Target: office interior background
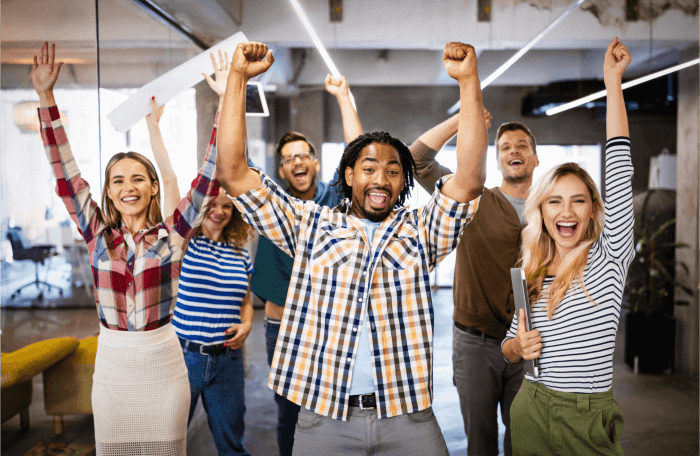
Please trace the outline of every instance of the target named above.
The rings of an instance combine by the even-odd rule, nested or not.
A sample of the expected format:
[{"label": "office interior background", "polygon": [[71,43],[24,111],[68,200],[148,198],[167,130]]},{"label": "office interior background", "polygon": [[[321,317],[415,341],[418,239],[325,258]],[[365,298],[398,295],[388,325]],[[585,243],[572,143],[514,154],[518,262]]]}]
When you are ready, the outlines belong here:
[{"label": "office interior background", "polygon": [[[2,50],[0,128],[0,263],[3,354],[45,339],[67,336],[81,338],[98,333],[91,275],[84,245],[54,189],[55,184],[43,150],[36,117],[37,98],[29,76],[32,57],[45,41],[56,42],[57,60],[65,62],[55,89],[73,152],[96,201],[100,199],[105,163],[117,152],[133,150],[153,158],[144,119],[125,132],[118,132],[106,116],[139,89],[239,31],[273,48],[276,64],[257,79],[263,85],[270,116],[248,118],[248,153],[255,164],[278,178],[275,143],[288,129],[304,132],[317,147],[322,166],[318,178],[331,179],[344,147],[340,113],[334,98],[324,91],[323,80],[329,70],[288,0],[3,0],[0,5]],[[662,264],[671,274],[670,296],[655,315],[670,319],[671,333],[660,336],[661,363],[652,368],[641,355],[628,351],[627,315],[635,310],[630,304],[623,312],[616,351],[615,385],[626,399],[624,445],[628,454],[698,454],[699,284],[698,165],[698,65],[625,90],[633,152],[635,205],[639,239],[648,240],[659,227],[668,226],[657,239],[686,246],[664,250]],[[476,47],[480,77],[483,81],[572,5],[564,0],[383,0],[301,0],[301,4],[341,74],[348,80],[365,131],[386,130],[408,144],[449,116],[448,109],[458,101],[459,87],[442,69],[442,49],[448,41],[463,41]],[[605,99],[552,116],[545,110],[603,89],[602,66],[605,49],[616,35],[628,47],[634,59],[624,78],[630,80],[698,58],[699,18],[697,0],[587,0],[483,91],[484,105],[494,117],[489,131],[488,188],[501,185],[493,146],[498,125],[508,121],[525,122],[537,138],[540,163],[535,179],[560,162],[575,161],[588,170],[601,190],[604,176]],[[204,80],[167,101],[160,125],[183,194],[188,188],[206,149],[218,100]],[[24,431],[21,413],[7,417],[3,390],[2,453],[23,455],[40,443],[91,444],[90,412],[76,407],[76,414],[49,414],[47,395],[62,393],[46,384],[51,375],[37,372],[29,396],[29,429]],[[437,302],[445,316],[443,349],[446,360],[436,361],[436,411],[452,454],[465,454],[466,443],[451,378],[451,289],[454,258],[447,259],[433,274]],[[246,444],[253,454],[275,454],[272,392],[267,391],[262,326],[248,339],[247,425]],[[205,418],[200,412],[190,428],[189,454],[213,454]],[[454,167],[454,137],[437,156],[440,163]],[[421,205],[430,196],[417,186],[409,204]],[[24,252],[34,246],[45,246],[45,254],[38,259]],[[62,416],[62,433],[56,437],[55,416]]]}]

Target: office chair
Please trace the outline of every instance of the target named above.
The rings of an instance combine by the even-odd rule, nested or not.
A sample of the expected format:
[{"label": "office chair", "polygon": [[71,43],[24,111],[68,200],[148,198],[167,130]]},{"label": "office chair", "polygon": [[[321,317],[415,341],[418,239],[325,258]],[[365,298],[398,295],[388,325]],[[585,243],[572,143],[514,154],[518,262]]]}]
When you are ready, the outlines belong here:
[{"label": "office chair", "polygon": [[[13,298],[20,294],[21,290],[29,286],[34,285],[39,289],[39,299],[43,299],[43,292],[48,289],[50,291],[54,288],[58,289],[61,297],[63,293],[63,289],[57,285],[53,285],[45,281],[40,280],[39,275],[39,264],[43,265],[45,260],[56,253],[56,246],[48,244],[33,245],[27,240],[20,227],[9,227],[7,237],[10,241],[13,253],[13,259],[17,261],[24,260],[30,260],[35,263],[36,272],[35,281],[24,285],[18,288],[10,297]],[[39,285],[41,284],[46,286],[42,289]],[[47,279],[48,277],[48,269],[47,271]]]}]

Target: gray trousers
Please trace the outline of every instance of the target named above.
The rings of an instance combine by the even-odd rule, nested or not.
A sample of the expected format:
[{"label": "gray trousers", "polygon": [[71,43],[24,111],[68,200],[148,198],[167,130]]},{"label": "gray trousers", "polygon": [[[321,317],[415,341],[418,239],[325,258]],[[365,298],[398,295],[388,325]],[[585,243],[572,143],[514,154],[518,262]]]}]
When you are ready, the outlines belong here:
[{"label": "gray trousers", "polygon": [[350,407],[347,421],[337,420],[314,413],[302,407],[297,421],[293,451],[293,456],[308,456],[325,455],[341,456],[345,455],[418,456],[449,456],[448,450],[439,426],[431,407],[421,411],[379,420],[375,409],[361,409],[357,407]]},{"label": "gray trousers", "polygon": [[505,456],[512,456],[510,433],[510,408],[524,377],[524,369],[522,364],[509,364],[503,357],[499,341],[481,336],[475,336],[453,327],[453,379],[459,395],[461,412],[463,417],[467,442],[467,455],[472,456],[495,456],[499,455],[497,409],[500,403],[502,417],[506,428],[504,443]]}]

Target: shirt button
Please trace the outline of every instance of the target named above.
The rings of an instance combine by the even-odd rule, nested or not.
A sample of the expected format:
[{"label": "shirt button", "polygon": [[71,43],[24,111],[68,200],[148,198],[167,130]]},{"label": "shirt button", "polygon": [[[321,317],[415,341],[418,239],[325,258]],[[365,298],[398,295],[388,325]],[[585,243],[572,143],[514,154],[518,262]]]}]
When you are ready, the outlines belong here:
[{"label": "shirt button", "polygon": [[367,271],[365,271],[367,270],[363,271],[362,275],[365,276],[367,275]]},{"label": "shirt button", "polygon": [[359,298],[359,301],[360,303],[363,302],[363,298]]},{"label": "shirt button", "polygon": [[353,332],[357,332],[357,327],[353,327],[352,330]]},{"label": "shirt button", "polygon": [[349,358],[348,356],[347,361],[349,364],[352,360],[352,358],[350,357]]}]

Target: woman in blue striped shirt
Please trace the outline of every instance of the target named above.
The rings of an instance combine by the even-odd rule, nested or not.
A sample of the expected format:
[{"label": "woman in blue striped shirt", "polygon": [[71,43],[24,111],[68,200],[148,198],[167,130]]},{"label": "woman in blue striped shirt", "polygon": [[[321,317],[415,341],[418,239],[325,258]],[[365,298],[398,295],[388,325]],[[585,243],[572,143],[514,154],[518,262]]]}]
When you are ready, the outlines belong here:
[{"label": "woman in blue striped shirt", "polygon": [[620,443],[622,416],[612,395],[612,359],[623,291],[628,268],[633,256],[633,214],[631,180],[633,172],[630,153],[629,132],[621,85],[622,76],[631,60],[630,52],[615,38],[605,54],[604,77],[607,93],[607,138],[605,172],[606,200],[604,205],[590,176],[574,162],[561,165],[543,176],[530,191],[525,207],[527,225],[523,232],[523,268],[527,277],[532,308],[532,331],[526,329],[524,311],[516,315],[502,345],[504,357],[510,362],[538,358],[540,375],[533,377],[528,374],[511,407],[511,438],[514,455],[619,455],[623,452]]},{"label": "woman in blue striped shirt", "polygon": [[[245,404],[244,399],[244,376],[242,346],[251,330],[253,312],[248,281],[254,270],[245,244],[253,233],[227,195],[222,191],[211,204],[201,226],[189,243],[182,265],[176,305],[172,322],[181,344],[189,374],[191,398],[188,423],[192,418],[198,400],[201,396],[218,453],[228,455],[249,455],[243,444]],[[163,109],[151,99],[152,112],[147,118],[153,151],[164,181],[166,214],[171,205],[167,202],[179,200],[177,181],[158,128],[158,122]],[[218,67],[212,55],[215,73],[215,79],[207,78],[210,86],[219,96],[223,94],[229,69],[227,59],[220,55]]]}]

